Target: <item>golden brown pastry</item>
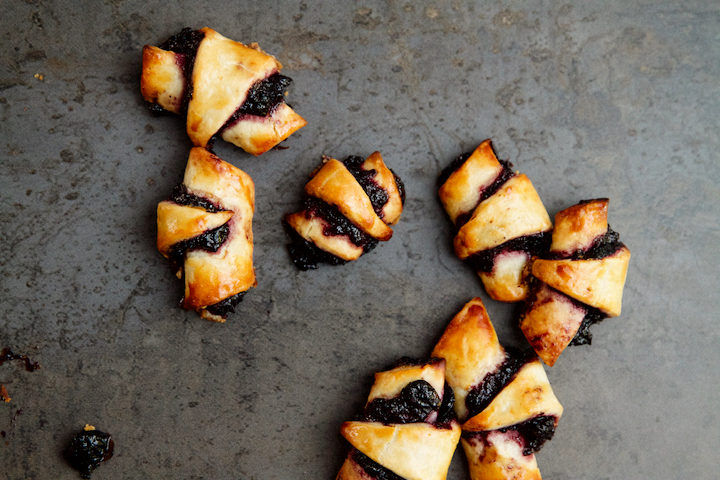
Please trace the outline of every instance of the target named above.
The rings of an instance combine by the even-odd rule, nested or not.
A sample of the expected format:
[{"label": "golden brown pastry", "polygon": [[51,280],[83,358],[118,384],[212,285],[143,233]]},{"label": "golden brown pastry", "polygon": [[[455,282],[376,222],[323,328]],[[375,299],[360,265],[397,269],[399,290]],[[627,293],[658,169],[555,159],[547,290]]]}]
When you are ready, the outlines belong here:
[{"label": "golden brown pastry", "polygon": [[529,480],[541,478],[534,455],[553,435],[563,409],[554,394],[539,359],[531,352],[506,351],[499,343],[482,301],[476,298],[466,304],[462,310],[452,319],[432,353],[433,357],[443,358],[446,362],[446,378],[456,397],[455,410],[462,425],[461,441],[468,460],[472,480],[501,479]]},{"label": "golden brown pastry", "polygon": [[497,160],[490,140],[484,140],[472,154],[462,156],[449,166],[441,177],[440,198],[448,214],[458,230],[454,243],[455,253],[478,273],[489,295],[496,300],[514,303],[527,297],[529,268],[532,257],[547,250],[552,226],[549,216],[532,183],[525,174],[513,173],[510,162]]},{"label": "golden brown pastry", "polygon": [[366,159],[352,155],[343,161],[323,156],[323,165],[312,174],[312,178],[305,186],[306,196],[302,210],[285,216],[286,229],[292,240],[290,254],[296,266],[302,270],[316,268],[319,262],[338,265],[355,260],[377,246],[378,242],[390,240],[393,232],[390,226],[396,224],[402,213],[404,198],[404,187],[401,181],[385,164],[379,152],[375,152]]},{"label": "golden brown pastry", "polygon": [[556,214],[550,252],[542,258],[534,260],[531,273],[536,278],[520,321],[520,327],[534,349],[547,365],[553,366],[562,351],[569,345],[589,344],[591,340],[589,327],[605,318],[618,316],[621,312],[622,297],[630,256],[628,248],[619,241],[619,235],[608,226],[607,219],[608,198],[584,201]]},{"label": "golden brown pastry", "polygon": [[390,370],[378,373],[363,411],[356,420],[343,423],[341,433],[350,443],[352,447],[335,480],[405,479],[410,480],[444,480],[459,439],[461,431],[453,412],[453,391],[445,385],[445,360],[434,359],[424,362],[402,358]]},{"label": "golden brown pastry", "polygon": [[248,289],[256,285],[253,263],[253,244],[252,221],[254,209],[254,183],[246,173],[219,158],[203,148],[196,147],[191,150],[182,184],[178,186],[170,199],[160,202],[157,209],[157,222],[158,230],[157,245],[160,252],[175,263],[179,279],[184,275],[185,294],[180,306],[189,310],[196,310],[203,318],[223,323]]},{"label": "golden brown pastry", "polygon": [[284,101],[285,90],[292,80],[279,74],[282,66],[274,57],[265,53],[255,43],[248,46],[224,37],[210,28],[195,30],[186,28],[159,47],[146,45],[143,50],[141,89],[144,98],[158,109],[162,109],[185,116],[187,120],[187,132],[194,145],[211,149],[215,138],[219,136],[254,155],[261,155],[307,124],[305,120],[294,112]]}]

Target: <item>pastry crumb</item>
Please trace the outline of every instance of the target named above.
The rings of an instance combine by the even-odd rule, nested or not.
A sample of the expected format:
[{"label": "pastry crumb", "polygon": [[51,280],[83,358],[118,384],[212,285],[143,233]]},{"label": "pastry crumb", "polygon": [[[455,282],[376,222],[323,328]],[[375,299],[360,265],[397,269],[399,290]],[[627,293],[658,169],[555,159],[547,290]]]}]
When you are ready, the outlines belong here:
[{"label": "pastry crumb", "polygon": [[84,431],[94,431],[95,429],[95,427],[89,424],[86,424],[84,428]]},{"label": "pastry crumb", "polygon": [[11,398],[9,395],[7,390],[4,384],[0,384],[0,399],[1,397],[4,402],[10,402]]}]

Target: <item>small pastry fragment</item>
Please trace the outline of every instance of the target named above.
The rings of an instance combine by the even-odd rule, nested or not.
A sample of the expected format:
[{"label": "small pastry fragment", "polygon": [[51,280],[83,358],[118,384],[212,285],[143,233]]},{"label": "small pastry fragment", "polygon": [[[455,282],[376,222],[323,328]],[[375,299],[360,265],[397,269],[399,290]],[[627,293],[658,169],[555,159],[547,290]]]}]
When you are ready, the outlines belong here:
[{"label": "small pastry fragment", "polygon": [[342,423],[341,434],[353,445],[335,480],[381,480],[394,479],[417,480],[444,480],[461,434],[460,427],[453,412],[453,395],[445,380],[445,361],[438,359],[423,361],[402,358],[389,370],[377,374],[364,410],[355,420]]},{"label": "small pastry fragment", "polygon": [[209,28],[194,30],[186,28],[158,47],[147,45],[143,48],[143,63],[141,81],[142,96],[159,111],[166,110],[186,117],[188,134],[194,145],[211,149],[217,136],[254,155],[259,155],[271,149],[308,123],[284,102],[284,94],[292,79],[279,74],[282,66],[274,57],[262,51],[256,44],[246,45],[229,39]]},{"label": "small pastry fragment", "polygon": [[563,410],[552,390],[540,361],[531,351],[525,352],[505,350],[499,343],[494,328],[480,299],[476,298],[466,304],[460,312],[452,319],[432,353],[433,357],[443,358],[446,362],[446,378],[456,397],[455,410],[462,425],[461,443],[466,453],[472,480],[497,479],[541,479],[534,454],[552,437]]},{"label": "small pastry fragment", "polygon": [[253,263],[253,244],[252,221],[254,209],[254,184],[249,175],[202,148],[196,147],[191,150],[182,183],[175,190],[171,198],[160,202],[157,209],[157,248],[164,256],[172,261],[177,270],[178,279],[184,276],[185,294],[181,304],[183,308],[196,311],[205,319],[222,323],[241,300],[248,289],[256,285]]},{"label": "small pastry fragment", "polygon": [[608,226],[607,218],[608,198],[583,201],[556,214],[550,252],[532,263],[532,273],[535,278],[520,321],[520,327],[533,348],[548,366],[553,366],[563,350],[570,345],[590,344],[592,338],[588,327],[606,318],[620,315],[623,291],[630,258],[630,251],[619,239],[619,235]]},{"label": "small pastry fragment", "polygon": [[552,226],[549,215],[527,175],[513,172],[511,163],[497,159],[490,140],[485,140],[470,154],[461,156],[447,168],[440,178],[439,197],[452,221],[458,230],[454,240],[455,254],[478,273],[489,295],[495,300],[507,302],[521,301],[527,296],[529,269],[532,258],[548,248]]},{"label": "small pastry fragment", "polygon": [[385,164],[379,152],[374,152],[365,160],[357,156],[351,156],[342,161],[324,155],[322,166],[311,174],[311,179],[305,186],[305,197],[302,210],[286,215],[284,219],[286,229],[292,240],[289,250],[294,263],[301,270],[314,269],[321,263],[340,265],[356,259],[375,248],[379,241],[388,241],[394,233],[390,227],[398,222],[402,212],[405,195],[403,182]]}]

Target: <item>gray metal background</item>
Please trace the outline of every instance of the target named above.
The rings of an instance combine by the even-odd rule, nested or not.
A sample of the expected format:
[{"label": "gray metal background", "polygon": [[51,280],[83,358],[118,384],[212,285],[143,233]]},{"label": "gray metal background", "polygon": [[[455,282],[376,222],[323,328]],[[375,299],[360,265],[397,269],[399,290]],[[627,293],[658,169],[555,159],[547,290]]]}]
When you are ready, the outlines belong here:
[{"label": "gray metal background", "polygon": [[[337,430],[364,402],[374,372],[401,356],[427,356],[452,315],[472,296],[482,296],[504,345],[524,345],[513,307],[488,300],[478,279],[453,256],[449,223],[436,197],[436,174],[455,157],[491,137],[500,156],[531,177],[551,215],[585,198],[610,197],[610,223],[633,252],[621,316],[594,327],[594,345],[568,349],[548,375],[565,411],[554,439],[537,456],[545,479],[716,479],[720,461],[718,284],[720,253],[720,5],[716,2],[612,1],[604,2],[445,2],[55,1],[24,1],[0,3],[0,345],[31,356],[43,369],[29,374],[16,361],[0,366],[0,378],[13,400],[0,405],[0,480],[79,478],[59,456],[72,434],[88,422],[115,435],[116,455],[94,473],[94,479],[333,479],[347,447]],[[212,324],[176,307],[183,288],[155,247],[155,207],[181,179],[190,145],[178,117],[153,118],[144,107],[139,90],[142,45],[160,43],[183,27],[211,27],[231,39],[258,43],[284,63],[283,73],[294,79],[288,100],[310,124],[284,143],[290,148],[254,158],[220,141],[215,153],[249,173],[256,182],[255,251],[258,285],[224,325]],[[353,264],[299,273],[288,258],[281,216],[297,207],[307,176],[322,156],[367,155],[376,149],[405,181],[409,197],[393,238]],[[465,458],[458,450],[449,474],[451,480],[467,478]]]}]

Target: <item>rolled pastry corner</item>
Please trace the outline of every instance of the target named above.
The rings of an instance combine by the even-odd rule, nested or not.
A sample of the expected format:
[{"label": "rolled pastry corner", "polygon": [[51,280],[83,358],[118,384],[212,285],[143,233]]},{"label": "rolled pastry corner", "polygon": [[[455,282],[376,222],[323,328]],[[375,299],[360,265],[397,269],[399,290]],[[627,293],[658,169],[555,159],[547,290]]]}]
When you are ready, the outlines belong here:
[{"label": "rolled pastry corner", "polygon": [[194,30],[186,28],[158,47],[147,45],[143,48],[143,62],[141,80],[141,94],[156,109],[169,111],[186,117],[187,132],[194,145],[211,149],[216,138],[220,137],[254,155],[262,155],[308,123],[286,104],[284,98],[291,79],[279,73],[282,66],[274,57],[264,52],[255,44],[248,46],[229,39],[209,28]]},{"label": "rolled pastry corner", "polygon": [[353,155],[342,161],[329,157],[324,157],[322,166],[314,172],[305,187],[305,197],[302,209],[285,216],[284,221],[292,242],[289,248],[292,260],[300,270],[316,269],[319,263],[339,265],[356,260],[362,255],[374,249],[380,241],[389,241],[393,233],[391,226],[397,223],[401,215],[405,196],[403,182],[385,164],[379,152],[375,152],[365,159]]},{"label": "rolled pastry corner", "polygon": [[159,251],[175,265],[179,279],[184,277],[185,293],[180,305],[185,309],[197,311],[204,319],[222,323],[242,299],[247,290],[256,285],[253,263],[253,244],[252,221],[254,209],[254,184],[251,178],[244,172],[202,148],[196,147],[191,150],[182,183],[178,185],[170,198],[159,203],[157,210],[157,246]]},{"label": "rolled pastry corner", "polygon": [[454,249],[457,256],[468,264],[480,277],[488,294],[495,300],[507,302],[523,301],[529,291],[528,283],[531,261],[536,256],[548,249],[552,227],[549,216],[531,181],[526,175],[513,172],[510,162],[498,160],[490,140],[485,140],[472,153],[461,156],[444,171],[440,179],[439,198],[458,231],[454,239]]},{"label": "rolled pastry corner", "polygon": [[520,327],[533,348],[548,366],[553,366],[564,349],[571,345],[591,344],[590,326],[606,318],[620,315],[624,288],[631,252],[619,239],[619,235],[610,228],[607,221],[608,198],[583,201],[556,214],[550,252],[532,262],[532,274],[535,278],[520,321]]}]

